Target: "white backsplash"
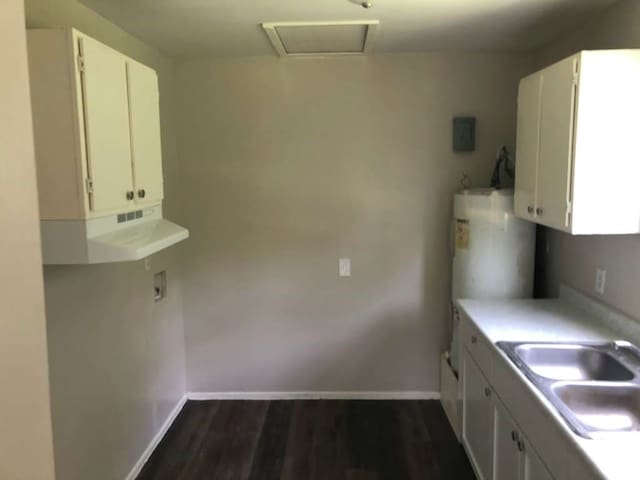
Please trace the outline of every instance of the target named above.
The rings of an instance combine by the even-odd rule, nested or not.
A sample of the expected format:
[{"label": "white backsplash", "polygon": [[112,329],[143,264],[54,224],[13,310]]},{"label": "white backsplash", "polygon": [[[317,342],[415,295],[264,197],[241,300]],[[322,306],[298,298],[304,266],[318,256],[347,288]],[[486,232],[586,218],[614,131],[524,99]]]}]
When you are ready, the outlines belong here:
[{"label": "white backsplash", "polygon": [[566,285],[561,284],[559,290],[559,298],[588,313],[600,320],[603,324],[618,334],[620,340],[625,340],[640,346],[640,322],[597,301]]}]

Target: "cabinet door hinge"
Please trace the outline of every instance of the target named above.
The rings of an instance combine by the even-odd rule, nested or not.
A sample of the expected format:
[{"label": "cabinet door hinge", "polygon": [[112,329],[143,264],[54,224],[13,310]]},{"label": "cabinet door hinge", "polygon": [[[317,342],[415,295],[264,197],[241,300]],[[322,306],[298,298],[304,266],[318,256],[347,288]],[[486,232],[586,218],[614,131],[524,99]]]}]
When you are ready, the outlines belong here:
[{"label": "cabinet door hinge", "polygon": [[84,58],[82,55],[78,55],[77,58],[77,62],[78,70],[83,73],[85,72],[85,63]]},{"label": "cabinet door hinge", "polygon": [[85,183],[86,181],[86,188],[88,193],[93,193],[93,183],[91,178],[86,178]]}]

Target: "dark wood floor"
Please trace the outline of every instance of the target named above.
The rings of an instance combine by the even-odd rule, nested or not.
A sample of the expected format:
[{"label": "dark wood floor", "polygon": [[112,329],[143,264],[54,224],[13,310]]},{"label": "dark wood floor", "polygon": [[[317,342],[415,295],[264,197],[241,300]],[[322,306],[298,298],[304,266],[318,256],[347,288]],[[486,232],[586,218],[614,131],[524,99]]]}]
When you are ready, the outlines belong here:
[{"label": "dark wood floor", "polygon": [[189,401],[140,474],[139,479],[189,480],[194,479],[221,480],[388,480],[420,479],[425,480],[451,479],[462,480],[475,478],[462,448],[457,442],[438,401],[370,401],[316,400],[310,401]]}]

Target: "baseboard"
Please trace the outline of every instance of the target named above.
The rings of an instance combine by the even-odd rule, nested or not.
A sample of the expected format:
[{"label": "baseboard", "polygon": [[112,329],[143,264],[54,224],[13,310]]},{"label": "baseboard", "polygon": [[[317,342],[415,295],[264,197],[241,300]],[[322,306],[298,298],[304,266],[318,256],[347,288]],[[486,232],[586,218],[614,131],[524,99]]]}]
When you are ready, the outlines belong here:
[{"label": "baseboard", "polygon": [[440,392],[434,391],[305,391],[303,392],[189,392],[186,395],[189,400],[298,400],[321,399],[341,399],[364,400],[440,400]]},{"label": "baseboard", "polygon": [[157,432],[132,469],[126,477],[126,480],[135,480],[140,473],[145,464],[152,454],[155,449],[161,441],[184,406],[188,398],[185,394],[178,402],[174,408],[170,413],[158,432]]}]

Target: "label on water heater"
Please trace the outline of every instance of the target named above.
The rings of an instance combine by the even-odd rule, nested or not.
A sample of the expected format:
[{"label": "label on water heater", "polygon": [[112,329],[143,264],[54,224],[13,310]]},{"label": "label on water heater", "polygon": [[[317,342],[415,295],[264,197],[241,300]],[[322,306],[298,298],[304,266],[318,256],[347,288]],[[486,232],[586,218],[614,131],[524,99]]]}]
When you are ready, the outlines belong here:
[{"label": "label on water heater", "polygon": [[469,249],[469,220],[465,219],[456,219],[455,236],[455,248],[458,250],[462,249],[467,250]]}]

